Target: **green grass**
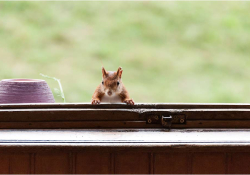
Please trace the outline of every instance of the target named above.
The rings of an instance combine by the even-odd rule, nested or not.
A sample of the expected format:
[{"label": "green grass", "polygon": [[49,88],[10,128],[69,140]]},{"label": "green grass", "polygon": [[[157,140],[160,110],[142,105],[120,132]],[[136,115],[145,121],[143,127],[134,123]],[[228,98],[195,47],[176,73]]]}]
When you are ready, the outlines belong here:
[{"label": "green grass", "polygon": [[[250,102],[250,96],[250,21],[250,2],[0,2],[0,79],[13,78],[32,78],[45,79],[38,74],[42,73],[60,79],[62,84],[67,102],[89,102],[96,87],[101,81],[101,70],[102,62],[107,70],[116,70],[120,66],[124,67],[123,81],[135,102],[195,102],[199,103],[212,102]],[[57,82],[46,78],[51,89],[58,88]],[[63,102],[59,97],[55,96],[57,102]]]}]

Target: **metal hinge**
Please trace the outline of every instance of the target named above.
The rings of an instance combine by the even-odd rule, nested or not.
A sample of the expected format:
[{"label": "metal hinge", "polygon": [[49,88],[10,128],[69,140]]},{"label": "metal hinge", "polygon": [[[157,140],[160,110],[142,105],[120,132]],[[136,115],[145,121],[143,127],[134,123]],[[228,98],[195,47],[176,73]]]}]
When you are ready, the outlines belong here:
[{"label": "metal hinge", "polygon": [[186,122],[186,118],[184,114],[164,114],[160,115],[149,115],[147,118],[147,123],[150,124],[161,124],[162,126],[170,129],[173,123],[174,124],[185,124]]}]

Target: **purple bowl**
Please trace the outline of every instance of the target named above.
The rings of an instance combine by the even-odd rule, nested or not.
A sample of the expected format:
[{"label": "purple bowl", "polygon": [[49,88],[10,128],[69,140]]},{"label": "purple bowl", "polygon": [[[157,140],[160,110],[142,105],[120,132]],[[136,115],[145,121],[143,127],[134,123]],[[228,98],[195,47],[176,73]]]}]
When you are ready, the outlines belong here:
[{"label": "purple bowl", "polygon": [[32,79],[3,79],[0,83],[0,102],[1,104],[6,103],[54,103],[55,101],[52,93],[48,85],[44,80]]}]

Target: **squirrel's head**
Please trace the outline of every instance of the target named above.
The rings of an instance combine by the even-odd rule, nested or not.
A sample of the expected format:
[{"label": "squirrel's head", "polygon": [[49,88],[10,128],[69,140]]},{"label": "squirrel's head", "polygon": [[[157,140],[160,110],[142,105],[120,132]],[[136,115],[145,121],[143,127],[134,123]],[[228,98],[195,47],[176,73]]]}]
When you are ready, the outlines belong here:
[{"label": "squirrel's head", "polygon": [[121,78],[123,70],[120,66],[117,71],[106,71],[104,67],[102,67],[102,81],[101,85],[106,95],[111,96],[114,94],[119,94],[121,92],[122,88],[122,83]]}]

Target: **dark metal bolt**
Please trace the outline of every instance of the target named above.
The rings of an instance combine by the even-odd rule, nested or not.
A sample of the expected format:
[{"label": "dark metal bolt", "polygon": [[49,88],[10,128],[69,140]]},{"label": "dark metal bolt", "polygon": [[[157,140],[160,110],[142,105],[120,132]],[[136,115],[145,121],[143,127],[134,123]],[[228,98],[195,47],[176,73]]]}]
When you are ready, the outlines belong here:
[{"label": "dark metal bolt", "polygon": [[180,123],[184,123],[186,121],[184,119],[180,119]]}]

